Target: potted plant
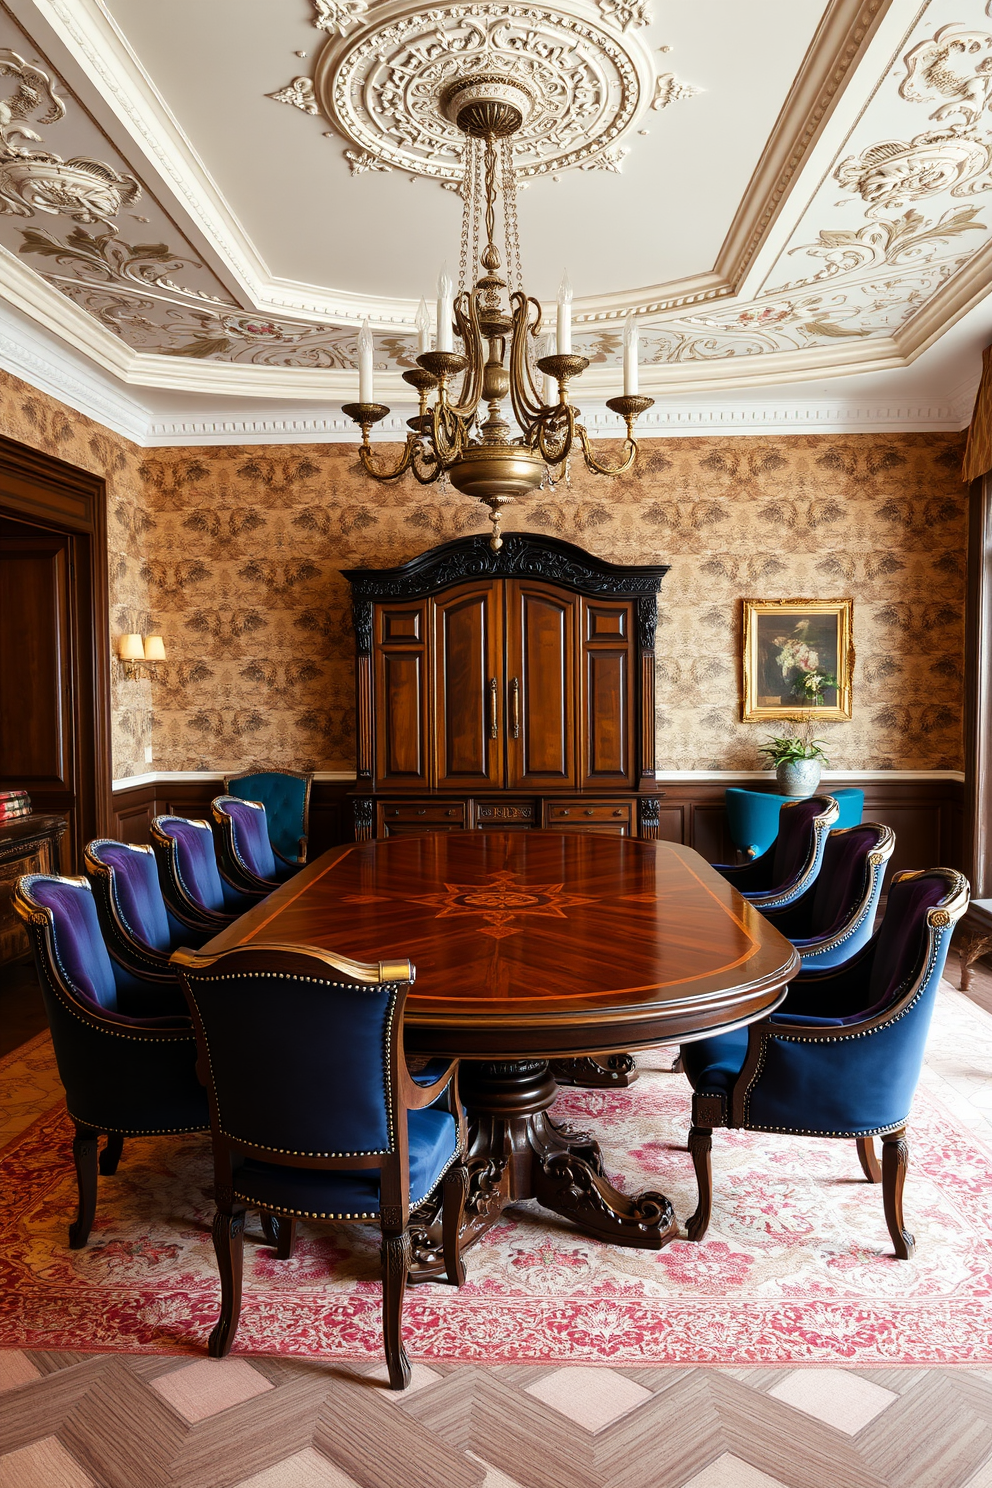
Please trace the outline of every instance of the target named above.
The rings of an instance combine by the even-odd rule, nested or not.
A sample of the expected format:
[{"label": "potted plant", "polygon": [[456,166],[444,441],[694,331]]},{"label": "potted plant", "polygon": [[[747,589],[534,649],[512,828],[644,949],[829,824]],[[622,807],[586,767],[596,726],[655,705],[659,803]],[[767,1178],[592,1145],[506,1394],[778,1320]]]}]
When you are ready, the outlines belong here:
[{"label": "potted plant", "polygon": [[762,768],[775,769],[777,781],[783,794],[792,797],[805,797],[813,794],[819,784],[822,766],[829,765],[822,740],[812,738],[813,722],[809,719],[799,722],[800,726],[794,734],[770,738],[759,747],[759,752],[766,757]]}]

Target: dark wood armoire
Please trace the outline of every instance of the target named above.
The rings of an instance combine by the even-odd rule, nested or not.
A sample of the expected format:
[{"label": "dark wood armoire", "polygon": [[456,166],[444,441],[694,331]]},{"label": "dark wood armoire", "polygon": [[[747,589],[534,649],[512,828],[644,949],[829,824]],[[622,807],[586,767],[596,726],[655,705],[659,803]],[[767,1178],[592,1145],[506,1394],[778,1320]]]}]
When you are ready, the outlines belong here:
[{"label": "dark wood armoire", "polygon": [[484,535],[443,544],[396,568],[345,570],[352,589],[356,639],[358,760],[354,807],[357,839],[424,831],[535,828],[655,837],[658,828],[654,740],[654,650],[658,590],[668,566],[622,566],[603,561],[570,543],[536,534],[510,533],[495,553]]}]

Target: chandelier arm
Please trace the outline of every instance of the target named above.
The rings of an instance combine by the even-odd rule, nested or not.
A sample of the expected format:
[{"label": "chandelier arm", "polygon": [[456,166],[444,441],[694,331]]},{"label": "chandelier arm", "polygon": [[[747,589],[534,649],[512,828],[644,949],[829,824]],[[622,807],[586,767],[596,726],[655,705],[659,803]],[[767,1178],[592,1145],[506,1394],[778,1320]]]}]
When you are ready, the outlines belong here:
[{"label": "chandelier arm", "polygon": [[418,436],[411,434],[407,436],[405,445],[397,464],[392,470],[377,468],[376,462],[377,458],[372,451],[371,445],[364,441],[359,449],[359,457],[365,470],[372,478],[381,483],[391,482],[400,478],[411,465],[415,451],[420,444]]},{"label": "chandelier arm", "polygon": [[621,463],[615,467],[608,466],[598,461],[593,453],[587,431],[582,424],[575,424],[575,431],[579,436],[586,464],[595,473],[608,476],[618,476],[625,473],[634,463],[638,450],[637,443],[629,432],[623,442],[626,453]]},{"label": "chandelier arm", "polygon": [[[530,432],[533,437],[531,441],[548,465],[558,465],[569,457],[577,430],[583,426],[576,424],[575,411],[569,404],[557,406],[538,419]],[[563,425],[562,431],[553,437],[549,437],[549,432]]]},{"label": "chandelier arm", "polygon": [[476,293],[474,289],[457,298],[454,307],[454,316],[457,334],[462,340],[464,353],[468,364],[464,374],[458,402],[449,405],[457,416],[469,424],[474,417],[481,397],[484,360],[482,335],[478,319]]},{"label": "chandelier arm", "polygon": [[[526,429],[539,417],[544,406],[533,378],[528,353],[529,337],[538,332],[541,321],[540,303],[520,291],[515,291],[510,297],[513,316],[510,358],[510,395],[513,412],[521,428]],[[535,306],[537,314],[533,327],[529,323],[529,306]]]},{"label": "chandelier arm", "polygon": [[410,464],[415,479],[422,485],[428,485],[439,479],[444,473],[445,467],[433,452],[429,452],[421,443],[414,451]]},{"label": "chandelier arm", "polygon": [[430,446],[442,469],[450,466],[460,455],[467,442],[467,430],[463,420],[455,408],[445,400],[442,387],[437,402],[427,411],[430,422]]}]

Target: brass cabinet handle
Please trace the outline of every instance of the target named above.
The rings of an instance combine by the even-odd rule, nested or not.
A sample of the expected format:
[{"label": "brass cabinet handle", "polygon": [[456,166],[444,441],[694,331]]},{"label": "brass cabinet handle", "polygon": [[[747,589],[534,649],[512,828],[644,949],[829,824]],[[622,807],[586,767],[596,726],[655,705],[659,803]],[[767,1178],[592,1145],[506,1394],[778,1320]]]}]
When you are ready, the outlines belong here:
[{"label": "brass cabinet handle", "polygon": [[615,817],[620,817],[626,814],[624,812],[622,809],[616,809],[613,813]]},{"label": "brass cabinet handle", "polygon": [[588,816],[593,816],[595,813],[593,808],[586,808],[585,813]]},{"label": "brass cabinet handle", "polygon": [[511,678],[511,714],[512,734],[513,738],[519,738],[520,732],[520,687],[518,678]]},{"label": "brass cabinet handle", "polygon": [[492,677],[490,681],[490,737],[495,740],[498,736],[498,683],[496,677]]}]

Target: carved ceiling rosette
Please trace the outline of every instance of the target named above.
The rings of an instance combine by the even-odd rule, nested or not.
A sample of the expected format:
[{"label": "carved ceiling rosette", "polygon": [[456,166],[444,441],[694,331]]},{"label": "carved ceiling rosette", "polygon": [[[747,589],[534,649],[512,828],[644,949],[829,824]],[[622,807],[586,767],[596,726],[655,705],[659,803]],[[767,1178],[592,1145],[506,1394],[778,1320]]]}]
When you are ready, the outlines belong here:
[{"label": "carved ceiling rosette", "polygon": [[514,163],[518,179],[551,174],[574,167],[617,169],[622,155],[617,143],[638,121],[654,96],[655,66],[635,27],[619,34],[607,29],[599,9],[583,0],[570,0],[569,11],[497,0],[471,5],[443,4],[426,11],[405,0],[354,18],[357,24],[329,41],[317,62],[312,87],[321,112],[352,147],[362,169],[391,167],[451,184],[462,182],[465,136],[437,105],[440,97],[458,78],[483,74],[522,84],[534,98],[533,110],[514,140]]}]

